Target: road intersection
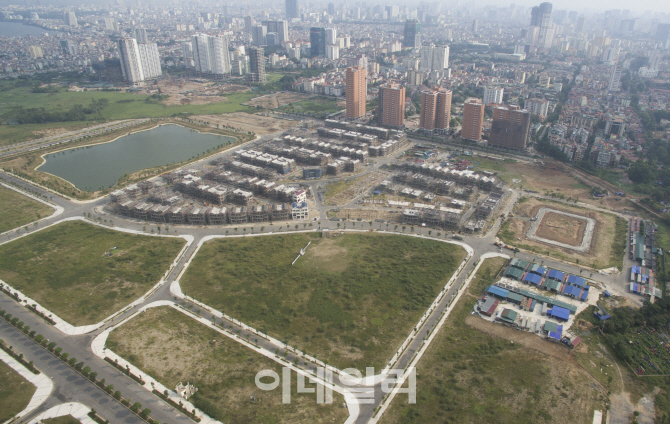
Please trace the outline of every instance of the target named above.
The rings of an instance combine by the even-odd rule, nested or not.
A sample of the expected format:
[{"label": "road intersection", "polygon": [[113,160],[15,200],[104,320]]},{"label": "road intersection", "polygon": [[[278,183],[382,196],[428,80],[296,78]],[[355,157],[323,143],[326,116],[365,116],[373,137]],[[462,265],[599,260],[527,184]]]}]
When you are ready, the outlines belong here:
[{"label": "road intersection", "polygon": [[[493,255],[503,256],[512,252],[503,252],[493,243],[502,220],[497,218],[483,236],[462,236],[462,241],[456,243],[449,232],[417,226],[408,231],[391,231],[387,223],[360,223],[358,228],[348,222],[340,229],[326,217],[332,207],[323,204],[319,191],[324,181],[307,182],[320,218],[294,230],[295,222],[264,224],[262,231],[257,223],[244,235],[228,235],[231,226],[170,226],[170,236],[184,236],[189,242],[159,285],[124,311],[108,319],[101,325],[86,331],[65,333],[46,323],[4,294],[0,295],[0,308],[21,318],[26,324],[96,371],[99,379],[104,379],[133,400],[152,410],[151,416],[163,423],[190,422],[188,418],[106,362],[91,349],[94,339],[153,304],[170,304],[188,315],[209,323],[219,323],[218,331],[244,344],[249,337],[258,338],[253,348],[285,366],[299,360],[305,365],[294,366],[296,372],[302,372],[322,382],[316,373],[324,364],[238,321],[183,295],[179,287],[179,280],[204,241],[214,237],[260,237],[296,231],[369,231],[425,238],[462,245],[468,252],[467,257],[394,359],[393,369],[404,369],[415,365],[446,318],[455,302],[469,282],[469,277],[483,258]],[[54,390],[41,406],[25,417],[29,419],[64,402],[78,402],[96,409],[99,415],[113,422],[143,422],[138,417],[21,332],[0,319],[0,336],[19,350],[53,381]],[[146,234],[147,223],[104,213],[103,206],[109,199],[101,198],[86,202],[73,201],[10,174],[0,173],[1,182],[49,201],[60,213],[40,221],[40,225],[0,234],[0,245],[68,219],[79,219],[114,229]],[[397,390],[406,375],[397,380],[393,375],[382,373],[351,386],[334,380],[334,389],[345,395],[351,415],[347,423],[375,422],[393,399],[381,390],[382,385],[393,381]],[[613,292],[624,294],[625,275],[611,276],[588,271],[591,279]],[[578,274],[585,271],[579,267],[543,257],[543,265]],[[535,195],[512,189],[512,197],[501,214],[507,215],[520,195]],[[390,163],[393,158],[382,158],[361,175],[379,170],[382,165]],[[514,256],[530,261],[537,260],[538,255],[518,251]],[[202,310],[197,318],[181,306],[195,305]],[[367,209],[353,199],[345,208]],[[585,208],[600,209],[586,204],[579,204]],[[342,372],[329,366],[336,376]],[[285,356],[274,354],[278,348]],[[105,219],[111,224],[101,224]],[[152,234],[158,238],[166,235]]]}]

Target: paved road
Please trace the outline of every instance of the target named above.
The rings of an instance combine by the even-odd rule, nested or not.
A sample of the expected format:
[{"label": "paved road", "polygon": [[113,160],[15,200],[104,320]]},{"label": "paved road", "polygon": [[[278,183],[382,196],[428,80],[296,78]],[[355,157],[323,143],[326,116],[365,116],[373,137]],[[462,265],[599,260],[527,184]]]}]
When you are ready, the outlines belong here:
[{"label": "paved road", "polygon": [[94,137],[109,132],[138,125],[149,121],[149,119],[139,119],[135,120],[117,121],[67,133],[66,135],[58,135],[21,143],[0,147],[0,158],[13,156],[30,151],[42,149],[53,146],[67,143],[78,140],[84,137]]},{"label": "paved road", "polygon": [[[100,329],[88,334],[76,336],[66,336],[2,294],[0,298],[0,307],[18,317],[28,325],[98,372],[98,378],[105,378],[107,384],[111,383],[125,395],[151,409],[153,417],[162,422],[184,422],[189,420],[91,352],[90,345],[93,338],[102,331],[133,313],[135,308],[120,315]],[[104,417],[113,422],[140,422],[135,417],[99,390],[96,386],[79,376],[39,347],[31,340],[0,320],[0,336],[18,348],[46,374],[53,379],[56,389],[44,406],[33,415],[55,404],[70,401],[78,401],[95,408]],[[295,221],[242,225],[236,234],[231,226],[219,227],[170,226],[170,234],[188,235],[193,237],[194,241],[184,254],[163,285],[145,301],[143,305],[160,300],[174,300],[170,285],[185,267],[200,242],[205,236],[243,234],[242,228],[247,228],[246,234],[262,232],[266,234],[284,232],[289,229],[295,230]],[[2,181],[47,198],[52,203],[64,208],[64,213],[58,217],[42,221],[40,227],[71,217],[89,216],[113,221],[113,227],[141,231],[158,225],[101,213],[102,207],[108,200],[104,198],[85,203],[71,201],[58,195],[6,174],[0,174]],[[463,236],[463,241],[474,250],[474,254],[438,306],[428,317],[425,324],[399,359],[397,368],[405,367],[420,348],[426,334],[440,318],[448,302],[464,283],[466,277],[481,255],[488,252],[495,252],[499,249],[493,245],[501,220],[497,219],[485,236],[477,237]],[[335,223],[327,221],[327,212],[331,207],[323,205],[318,195],[319,186],[325,181],[307,183],[315,196],[316,208],[321,216],[319,220],[297,224],[300,230],[336,229]],[[384,399],[379,383],[366,391],[374,388],[374,403],[361,405],[357,423],[366,423]],[[539,258],[535,255],[519,252],[515,256],[531,261],[535,258],[546,266],[559,268],[568,272],[585,275],[578,267],[561,263],[550,258]],[[616,287],[624,294],[625,275],[612,277],[587,272],[591,278],[610,287]],[[347,222],[348,228],[382,231],[395,228],[383,223],[375,223],[371,226],[363,222]],[[435,237],[439,231],[443,240],[450,232],[440,229],[414,227],[413,234]],[[508,214],[518,196],[528,194],[513,190],[512,198],[502,213]],[[258,337],[260,347],[273,351],[278,345]],[[383,158],[364,173],[373,172],[392,158]],[[227,320],[225,324],[239,330],[244,338],[248,334],[246,330]],[[0,243],[16,237],[17,233],[13,232],[0,237]],[[211,315],[203,309],[201,313],[204,318],[211,319]],[[366,208],[353,202],[348,208]],[[244,146],[239,146],[221,155],[226,155]],[[314,370],[316,364],[308,364],[307,369]],[[289,361],[295,358],[289,353]],[[274,134],[262,138],[273,138]]]}]

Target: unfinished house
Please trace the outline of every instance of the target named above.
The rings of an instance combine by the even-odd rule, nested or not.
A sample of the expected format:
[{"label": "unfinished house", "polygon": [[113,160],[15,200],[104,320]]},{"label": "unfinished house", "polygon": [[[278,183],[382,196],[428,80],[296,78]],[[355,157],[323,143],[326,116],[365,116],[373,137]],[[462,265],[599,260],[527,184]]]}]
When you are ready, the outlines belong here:
[{"label": "unfinished house", "polygon": [[225,202],[227,194],[227,189],[224,187],[211,187],[206,190],[205,195],[205,199],[207,199],[211,204],[216,205],[221,205]]},{"label": "unfinished house", "polygon": [[182,224],[185,222],[185,218],[184,213],[187,208],[179,206],[176,206],[171,208],[166,214],[166,219],[169,223],[174,224]]},{"label": "unfinished house", "polygon": [[276,221],[281,221],[290,219],[291,215],[291,211],[289,205],[286,203],[282,203],[280,204],[274,204],[272,207],[271,220]]},{"label": "unfinished house", "polygon": [[206,215],[207,209],[206,207],[194,206],[185,214],[187,222],[192,225],[206,225]]},{"label": "unfinished house", "polygon": [[153,206],[153,204],[143,202],[137,205],[133,208],[133,216],[137,219],[144,221],[148,221],[149,217],[149,212],[150,210]]},{"label": "unfinished house", "polygon": [[421,219],[421,212],[417,209],[404,209],[402,215],[402,222],[405,224],[413,225],[417,225],[420,223]]},{"label": "unfinished house", "polygon": [[134,200],[128,200],[121,202],[119,205],[119,211],[122,215],[130,217],[133,216],[133,212],[135,207],[139,202],[138,202]]},{"label": "unfinished house", "polygon": [[240,224],[248,222],[248,210],[246,206],[237,206],[239,207],[234,207],[229,210],[228,217],[231,224]]},{"label": "unfinished house", "polygon": [[227,207],[213,207],[208,210],[207,220],[210,225],[222,225],[226,224],[227,216]]},{"label": "unfinished house", "polygon": [[149,219],[153,221],[160,222],[166,222],[166,214],[170,207],[165,205],[155,205],[149,212]]},{"label": "unfinished house", "polygon": [[485,200],[475,211],[474,216],[481,220],[485,220],[489,218],[497,212],[500,206],[503,202],[501,201],[505,193],[498,191],[492,191]]},{"label": "unfinished house", "polygon": [[235,189],[231,194],[231,201],[239,205],[248,206],[249,202],[253,197],[253,193],[239,189]]},{"label": "unfinished house", "polygon": [[249,215],[251,222],[263,222],[268,220],[269,208],[264,205],[255,205],[251,207]]}]

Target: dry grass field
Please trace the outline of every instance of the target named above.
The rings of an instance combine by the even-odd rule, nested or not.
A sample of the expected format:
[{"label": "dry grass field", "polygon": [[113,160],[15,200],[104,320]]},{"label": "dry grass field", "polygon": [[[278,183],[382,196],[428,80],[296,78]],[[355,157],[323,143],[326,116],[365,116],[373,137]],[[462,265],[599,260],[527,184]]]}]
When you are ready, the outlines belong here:
[{"label": "dry grass field", "polygon": [[478,424],[483,423],[510,424],[592,424],[593,409],[601,409],[605,391],[586,373],[570,361],[567,350],[533,335],[486,322],[470,313],[477,298],[505,263],[504,258],[487,259],[479,269],[469,288],[449,317],[418,364],[417,369],[417,404],[408,406],[405,395],[398,395],[379,422],[385,424],[434,423]]},{"label": "dry grass field", "polygon": [[[348,410],[342,407],[343,397],[333,391],[333,404],[317,405],[315,394],[297,394],[296,374],[292,373],[293,378],[291,404],[282,404],[282,386],[272,391],[263,391],[255,386],[255,376],[260,370],[272,369],[281,376],[282,372],[280,365],[168,306],[148,310],[112,332],[108,338],[106,346],[166,386],[173,388],[180,382],[190,382],[198,388],[198,393],[189,400],[209,415],[224,423],[282,423],[291,424],[342,423],[348,416]],[[307,387],[313,388],[314,384],[308,383]]]}]

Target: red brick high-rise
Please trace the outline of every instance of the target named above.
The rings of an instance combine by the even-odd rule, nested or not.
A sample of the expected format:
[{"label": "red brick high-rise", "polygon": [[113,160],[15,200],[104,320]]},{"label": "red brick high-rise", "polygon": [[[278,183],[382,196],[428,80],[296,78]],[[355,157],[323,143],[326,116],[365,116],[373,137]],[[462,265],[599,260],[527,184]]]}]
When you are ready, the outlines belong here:
[{"label": "red brick high-rise", "polygon": [[346,118],[351,119],[356,119],[364,116],[366,112],[366,96],[367,94],[366,69],[362,67],[352,67],[346,69]]},{"label": "red brick high-rise", "polygon": [[449,128],[451,107],[452,91],[442,90],[426,90],[421,93],[421,101],[420,128],[429,132],[444,133]]},{"label": "red brick high-rise", "polygon": [[379,124],[392,127],[401,127],[404,125],[405,105],[405,88],[395,84],[380,86],[378,102],[379,106]]},{"label": "red brick high-rise", "polygon": [[503,106],[495,107],[493,111],[493,119],[489,141],[489,146],[500,147],[519,150],[525,150],[530,131],[531,117],[529,111],[520,109],[518,106],[509,105],[511,106]]},{"label": "red brick high-rise", "polygon": [[481,141],[482,128],[485,110],[485,106],[480,99],[470,98],[465,101],[463,109],[463,117],[461,138],[468,140],[477,141]]}]

